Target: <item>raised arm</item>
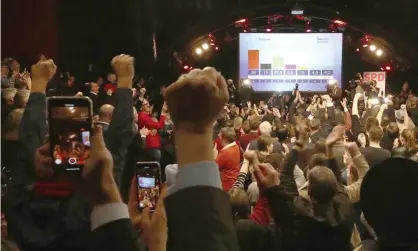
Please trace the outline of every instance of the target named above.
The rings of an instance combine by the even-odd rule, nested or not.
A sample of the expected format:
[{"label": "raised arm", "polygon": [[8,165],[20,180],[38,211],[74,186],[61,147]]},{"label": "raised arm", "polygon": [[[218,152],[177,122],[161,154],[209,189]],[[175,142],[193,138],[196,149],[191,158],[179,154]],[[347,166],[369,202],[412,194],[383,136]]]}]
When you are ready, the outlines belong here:
[{"label": "raised arm", "polygon": [[114,173],[117,184],[120,184],[123,169],[128,146],[136,134],[133,130],[134,121],[133,114],[132,85],[132,80],[134,76],[134,67],[133,58],[126,55],[122,55],[113,58],[112,65],[118,77],[118,89],[116,93],[116,103],[111,122],[108,130],[105,134],[105,139],[106,145],[112,155],[114,163]]},{"label": "raised arm", "polygon": [[[167,104],[176,129],[174,137],[179,169],[176,184],[171,190],[165,201],[168,223],[168,244],[169,250],[182,251],[193,251],[201,249],[218,251],[229,250],[238,251],[239,247],[236,234],[232,220],[232,214],[228,196],[222,189],[218,167],[213,160],[213,131],[212,126],[217,116],[228,100],[228,92],[224,78],[213,68],[206,68],[202,70],[194,69],[188,74],[180,77],[178,81],[168,87],[166,94]],[[199,109],[199,113],[194,112]]]}]

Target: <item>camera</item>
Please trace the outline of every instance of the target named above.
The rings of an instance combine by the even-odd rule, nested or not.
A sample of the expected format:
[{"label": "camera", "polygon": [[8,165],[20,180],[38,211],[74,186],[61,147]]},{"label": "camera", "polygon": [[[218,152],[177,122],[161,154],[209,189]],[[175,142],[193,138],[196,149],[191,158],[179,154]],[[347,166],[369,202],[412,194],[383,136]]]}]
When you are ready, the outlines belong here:
[{"label": "camera", "polygon": [[295,88],[296,91],[300,90],[299,89],[299,85],[300,84],[296,83]]}]

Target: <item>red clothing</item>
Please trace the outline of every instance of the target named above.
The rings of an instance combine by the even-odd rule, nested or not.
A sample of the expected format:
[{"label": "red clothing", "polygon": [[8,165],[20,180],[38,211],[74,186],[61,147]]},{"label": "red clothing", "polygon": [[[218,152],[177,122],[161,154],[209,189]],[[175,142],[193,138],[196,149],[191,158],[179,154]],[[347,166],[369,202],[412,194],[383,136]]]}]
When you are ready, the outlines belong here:
[{"label": "red clothing", "polygon": [[50,197],[67,197],[73,194],[74,193],[74,189],[71,183],[67,182],[38,182],[34,184],[32,188],[35,193],[45,196]]},{"label": "red clothing", "polygon": [[251,132],[247,134],[242,134],[240,137],[240,142],[241,146],[245,152],[249,143],[253,140],[257,139],[259,137],[258,133],[254,132]]},{"label": "red clothing", "polygon": [[219,167],[221,179],[222,184],[224,191],[229,191],[234,184],[239,174],[240,166],[240,151],[239,147],[236,143],[226,147],[221,150],[217,156],[216,161]]},{"label": "red clothing", "polygon": [[112,90],[112,93],[116,93],[117,87],[117,86],[111,83],[108,83],[104,85],[104,89],[106,93],[107,93],[107,92],[109,89]]},{"label": "red clothing", "polygon": [[[138,115],[138,126],[141,130],[144,126],[149,130],[156,129],[156,130],[163,129],[164,126],[165,116],[161,115],[159,121],[155,122],[151,117],[149,113],[143,112],[139,112]],[[145,149],[157,148],[157,149],[161,148],[161,141],[159,133],[154,134],[150,133],[146,138],[146,144]]]},{"label": "red clothing", "polygon": [[267,225],[271,223],[271,214],[267,198],[265,197],[263,192],[260,189],[260,193],[256,204],[254,209],[252,213],[249,217],[249,219],[259,224],[263,224]]}]

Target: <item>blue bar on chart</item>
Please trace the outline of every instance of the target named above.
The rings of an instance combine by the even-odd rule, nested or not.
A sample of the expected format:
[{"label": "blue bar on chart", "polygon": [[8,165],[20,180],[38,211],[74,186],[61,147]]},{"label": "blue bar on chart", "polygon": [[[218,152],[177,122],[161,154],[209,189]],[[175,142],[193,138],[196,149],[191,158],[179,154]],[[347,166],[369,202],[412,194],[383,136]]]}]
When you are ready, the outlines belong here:
[{"label": "blue bar on chart", "polygon": [[251,76],[255,76],[259,75],[259,70],[248,70],[248,75]]},{"label": "blue bar on chart", "polygon": [[273,70],[273,75],[276,76],[283,76],[284,74],[284,70]]},{"label": "blue bar on chart", "polygon": [[325,76],[333,76],[333,70],[322,70],[322,75]]},{"label": "blue bar on chart", "polygon": [[310,70],[309,73],[309,75],[314,76],[320,76],[321,74],[321,70]]},{"label": "blue bar on chart", "polygon": [[261,71],[260,69],[260,75],[264,76],[269,75],[271,75],[271,70],[266,70],[262,69]]},{"label": "blue bar on chart", "polygon": [[297,70],[285,70],[285,75],[288,76],[296,76]]}]

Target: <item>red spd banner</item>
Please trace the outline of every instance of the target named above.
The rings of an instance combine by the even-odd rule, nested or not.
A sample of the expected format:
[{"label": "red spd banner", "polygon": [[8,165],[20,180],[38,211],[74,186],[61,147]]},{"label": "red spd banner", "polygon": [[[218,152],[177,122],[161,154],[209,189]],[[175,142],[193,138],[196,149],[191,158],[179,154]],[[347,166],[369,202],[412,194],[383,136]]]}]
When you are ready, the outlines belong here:
[{"label": "red spd banner", "polygon": [[364,80],[367,81],[375,80],[377,83],[377,87],[378,87],[380,91],[379,95],[383,90],[383,95],[386,95],[385,89],[386,77],[386,72],[364,72],[363,77]]}]

